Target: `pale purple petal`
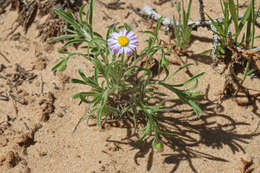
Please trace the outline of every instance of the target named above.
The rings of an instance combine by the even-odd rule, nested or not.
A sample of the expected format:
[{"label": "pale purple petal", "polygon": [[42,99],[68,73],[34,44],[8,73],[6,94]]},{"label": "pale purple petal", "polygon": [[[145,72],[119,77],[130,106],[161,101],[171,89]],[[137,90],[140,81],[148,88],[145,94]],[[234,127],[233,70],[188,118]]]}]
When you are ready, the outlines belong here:
[{"label": "pale purple petal", "polygon": [[128,30],[124,29],[122,34],[123,36],[127,36],[127,31]]},{"label": "pale purple petal", "polygon": [[[132,31],[127,32],[127,31],[125,28],[124,30],[117,33],[115,32],[110,34],[111,39],[110,37],[108,40],[108,44],[112,52],[112,53],[116,53],[118,57],[118,55],[123,53],[123,52],[127,55],[131,55],[136,48],[138,44],[138,40],[136,34]],[[120,36],[124,36],[128,38],[129,42],[128,45],[124,46],[122,46],[118,43],[118,39]]]},{"label": "pale purple petal", "polygon": [[119,46],[113,46],[115,47],[111,47],[113,53],[117,53],[119,51],[121,47]]},{"label": "pale purple petal", "polygon": [[136,37],[136,36],[134,32],[132,31],[131,31],[127,33],[127,37],[131,39],[137,38]]},{"label": "pale purple petal", "polygon": [[108,39],[108,44],[111,45],[119,43],[116,41],[118,40],[113,39]]},{"label": "pale purple petal", "polygon": [[122,35],[122,34],[114,32],[110,34],[111,38],[112,38],[117,40],[120,35]]},{"label": "pale purple petal", "polygon": [[121,47],[118,52],[117,55],[118,56],[120,54],[122,54],[124,49]]},{"label": "pale purple petal", "polygon": [[130,55],[132,52],[132,50],[128,47],[124,47],[124,51],[126,55]]}]

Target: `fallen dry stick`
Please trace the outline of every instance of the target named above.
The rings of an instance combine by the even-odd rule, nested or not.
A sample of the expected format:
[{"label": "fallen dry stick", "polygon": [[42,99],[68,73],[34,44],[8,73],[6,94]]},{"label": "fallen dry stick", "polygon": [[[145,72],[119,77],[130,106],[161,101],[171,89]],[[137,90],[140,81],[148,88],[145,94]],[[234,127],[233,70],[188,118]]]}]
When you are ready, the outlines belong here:
[{"label": "fallen dry stick", "polygon": [[[212,55],[214,59],[218,56],[216,56],[216,51],[218,43],[219,38],[218,37],[216,28],[214,26],[210,20],[205,20],[205,18],[203,6],[203,2],[200,0],[200,6],[199,10],[201,18],[201,20],[196,20],[194,21],[190,20],[188,21],[188,25],[195,29],[199,27],[205,27],[210,28],[213,32],[213,42]],[[162,24],[165,28],[165,30],[170,30],[168,29],[173,28],[173,23],[174,23],[173,19],[171,19],[164,17],[155,11],[154,9],[147,5],[145,5],[143,9],[144,13],[144,15],[149,17],[157,21],[162,17]],[[222,23],[224,20],[224,18],[218,18],[214,20],[215,22]],[[238,17],[239,21],[240,20],[243,18],[244,14],[240,14]],[[256,13],[256,17],[260,17],[260,11],[258,12],[254,12]],[[259,28],[260,26],[260,25],[256,20],[256,24]],[[179,25],[178,21],[176,21],[176,24]],[[232,34],[231,31],[230,34]]]},{"label": "fallen dry stick", "polygon": [[[173,28],[173,23],[174,23],[173,19],[171,19],[164,17],[155,11],[155,10],[148,5],[145,5],[143,9],[145,15],[152,18],[152,19],[156,20],[156,21],[160,19],[160,17],[163,17],[162,20],[162,25],[164,25],[166,30],[170,29],[168,28]],[[202,19],[202,20],[194,20],[196,21],[190,20],[188,21],[188,25],[194,27],[192,28],[203,27],[210,27],[212,24],[213,23],[209,20],[204,20],[203,15],[201,15]],[[221,23],[224,21],[224,18],[218,18],[213,21]],[[240,14],[238,18],[240,21],[243,18],[244,14]],[[260,12],[257,13],[257,17],[260,17]],[[176,21],[177,25],[179,25],[178,21]],[[255,24],[259,25],[258,23]],[[201,9],[203,9],[202,7]]]},{"label": "fallen dry stick", "polygon": [[10,62],[10,61],[1,51],[0,54],[9,64]]}]

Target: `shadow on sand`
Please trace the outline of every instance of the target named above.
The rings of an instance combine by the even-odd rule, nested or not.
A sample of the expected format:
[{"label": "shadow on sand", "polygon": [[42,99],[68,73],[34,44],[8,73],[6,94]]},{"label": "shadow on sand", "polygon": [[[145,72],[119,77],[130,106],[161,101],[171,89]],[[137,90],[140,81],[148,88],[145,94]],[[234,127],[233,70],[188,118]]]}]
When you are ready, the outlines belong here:
[{"label": "shadow on sand", "polygon": [[[246,134],[239,133],[239,128],[246,126],[251,126],[248,123],[236,121],[229,116],[224,114],[218,113],[215,111],[218,106],[223,112],[224,108],[220,105],[216,104],[216,101],[211,101],[206,96],[201,105],[204,111],[204,115],[198,118],[193,114],[191,109],[185,109],[181,110],[179,109],[173,110],[160,120],[160,125],[162,130],[166,130],[175,135],[165,135],[161,138],[165,145],[173,151],[172,153],[162,153],[162,156],[165,156],[164,163],[173,165],[171,172],[175,172],[183,161],[187,161],[193,173],[198,173],[196,167],[193,163],[193,159],[205,159],[220,162],[230,162],[226,158],[216,156],[198,150],[198,146],[204,146],[219,150],[226,146],[228,146],[233,153],[240,152],[246,153],[242,146],[244,144],[248,144],[253,137],[260,135],[260,133],[253,132]],[[138,150],[134,158],[136,164],[139,166],[138,159],[146,157],[148,154],[147,171],[151,170],[153,163],[154,151],[151,146],[152,142],[151,140],[139,141],[133,140],[134,133],[131,122],[127,121],[124,121],[122,126],[128,130],[126,138],[121,141],[111,140],[107,140],[107,142],[113,142],[119,144],[123,144],[132,146],[134,150]],[[171,100],[171,105],[168,107],[175,107],[182,104],[179,100]]]}]

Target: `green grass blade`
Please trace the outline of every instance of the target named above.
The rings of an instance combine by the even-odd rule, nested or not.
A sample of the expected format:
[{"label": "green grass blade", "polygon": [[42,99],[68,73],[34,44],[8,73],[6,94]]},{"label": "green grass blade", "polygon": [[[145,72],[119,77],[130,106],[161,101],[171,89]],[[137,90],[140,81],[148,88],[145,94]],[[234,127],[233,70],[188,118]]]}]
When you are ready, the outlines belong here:
[{"label": "green grass blade", "polygon": [[235,5],[234,0],[229,0],[229,8],[231,15],[232,19],[234,23],[236,34],[238,33],[239,29],[238,21],[238,17],[237,10]]},{"label": "green grass blade", "polygon": [[237,32],[236,33],[237,38],[238,37],[244,26],[247,20],[248,22],[249,19],[251,14],[252,2],[251,2],[244,15],[240,21],[239,26],[239,28]]},{"label": "green grass blade", "polygon": [[160,28],[163,17],[161,16],[158,21],[156,25],[154,36],[157,38],[155,39],[158,39],[159,29]]}]

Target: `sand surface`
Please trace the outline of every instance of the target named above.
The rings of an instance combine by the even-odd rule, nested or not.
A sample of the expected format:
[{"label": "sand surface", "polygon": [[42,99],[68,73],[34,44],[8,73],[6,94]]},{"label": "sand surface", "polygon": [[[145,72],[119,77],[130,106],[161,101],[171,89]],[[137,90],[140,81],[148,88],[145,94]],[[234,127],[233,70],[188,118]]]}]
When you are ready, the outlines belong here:
[{"label": "sand surface", "polygon": [[[6,12],[0,15],[0,51],[9,61],[9,62],[0,54],[0,95],[8,96],[9,100],[0,100],[0,173],[120,173],[168,173],[172,172],[179,173],[247,173],[240,170],[243,166],[241,159],[254,162],[249,168],[254,168],[253,173],[260,173],[260,107],[259,96],[252,105],[241,106],[233,99],[226,99],[221,105],[217,104],[225,83],[225,78],[211,67],[212,60],[211,56],[203,56],[199,54],[212,47],[212,33],[203,27],[192,33],[192,41],[188,50],[192,51],[190,57],[182,57],[185,61],[194,63],[190,70],[193,75],[202,72],[207,72],[199,81],[197,90],[207,94],[200,104],[204,112],[199,120],[194,114],[190,108],[176,102],[176,113],[169,114],[169,125],[177,135],[167,141],[163,151],[159,152],[152,150],[150,138],[143,142],[137,142],[137,137],[130,137],[126,134],[134,128],[123,126],[119,127],[107,125],[105,129],[100,129],[91,120],[89,127],[86,121],[82,121],[76,131],[72,133],[80,118],[87,112],[89,107],[85,104],[78,105],[79,101],[71,99],[74,94],[87,88],[71,83],[70,79],[79,77],[77,71],[80,68],[87,72],[92,70],[92,66],[81,57],[75,57],[70,60],[66,71],[54,73],[50,70],[63,56],[56,51],[63,46],[61,42],[51,45],[41,39],[37,26],[45,20],[48,15],[42,17],[38,16],[29,28],[26,34],[20,25],[15,32],[10,33],[11,28],[15,26],[18,12],[7,7]],[[146,20],[135,14],[131,9],[127,8],[130,4],[141,9],[147,4],[154,8],[160,14],[170,18],[176,14],[175,0],[171,0],[161,5],[153,4],[159,0],[123,0],[122,10],[107,9],[96,1],[94,12],[94,29],[104,35],[108,26],[116,22],[129,24],[137,34],[140,41],[138,52],[144,48],[147,37],[140,31],[150,30],[152,21]],[[212,18],[221,17],[221,8],[218,0],[205,0],[205,10]],[[259,78],[248,79],[244,82],[246,87],[260,91],[260,82]],[[192,3],[191,19],[199,21],[198,0]],[[188,79],[188,75],[182,71],[172,83],[176,83],[181,80]],[[162,39],[168,42],[170,36],[165,34],[162,27],[160,34]],[[245,11],[248,1],[241,0],[241,11]],[[171,65],[170,70],[175,71],[179,65]],[[255,42],[256,46],[260,47],[260,39]],[[175,55],[171,55],[172,60],[179,60]],[[256,35],[260,35],[260,29],[256,28]],[[161,92],[170,93],[167,91],[161,90]],[[176,98],[173,94],[168,96]]]}]

